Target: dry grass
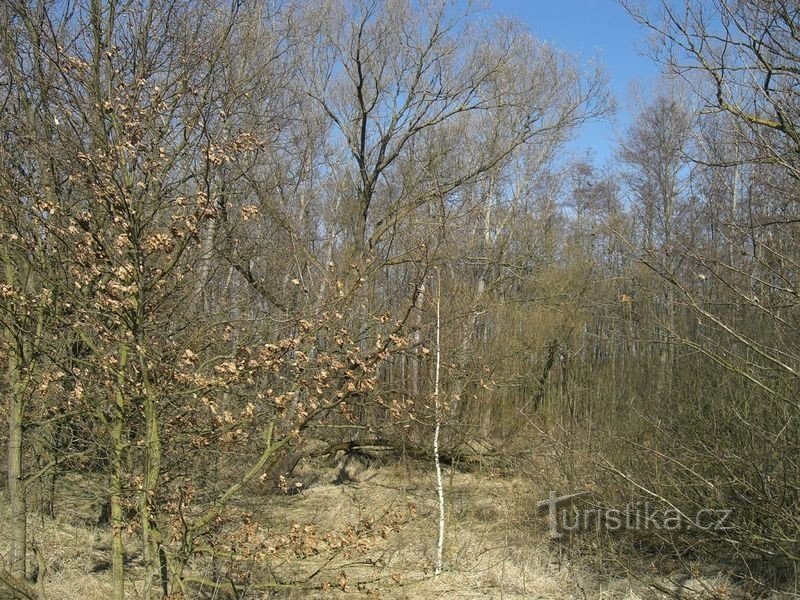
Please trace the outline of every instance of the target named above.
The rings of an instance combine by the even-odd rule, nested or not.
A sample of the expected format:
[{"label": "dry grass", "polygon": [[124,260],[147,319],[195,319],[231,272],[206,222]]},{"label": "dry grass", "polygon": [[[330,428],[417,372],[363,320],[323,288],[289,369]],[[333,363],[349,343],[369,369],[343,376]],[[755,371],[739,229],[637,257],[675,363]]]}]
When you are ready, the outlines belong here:
[{"label": "dry grass", "polygon": [[[324,598],[445,598],[636,599],[667,598],[622,573],[610,577],[590,568],[590,562],[569,549],[550,545],[543,517],[531,509],[536,500],[547,495],[525,481],[461,473],[450,474],[447,481],[448,518],[445,573],[435,579],[432,574],[436,529],[435,496],[431,474],[400,465],[362,471],[357,482],[345,485],[321,482],[297,495],[241,499],[240,504],[262,525],[268,540],[281,538],[292,531],[312,532],[304,540],[307,552],[274,551],[268,565],[251,564],[254,578],[267,576],[290,584],[267,592],[241,587],[245,597]],[[29,537],[40,549],[48,566],[44,582],[49,599],[80,600],[107,598],[110,588],[107,564],[110,542],[109,530],[86,525],[88,514],[79,515],[78,504],[64,501],[56,520],[31,518]],[[736,598],[727,579],[694,580],[683,598]],[[135,539],[131,539],[128,591],[133,599],[140,584]],[[193,592],[195,598],[226,597],[206,586]],[[196,575],[209,578],[210,563],[199,561],[194,566]],[[7,521],[7,502],[0,496],[0,519]],[[0,558],[7,552],[6,541],[0,532]],[[329,542],[336,539],[347,540],[339,546]]]},{"label": "dry grass", "polygon": [[[109,559],[109,536],[107,530],[72,524],[67,516],[62,515],[55,520],[33,516],[28,522],[28,535],[32,544],[38,547],[46,563],[45,588],[49,598],[79,599],[83,600],[109,597],[111,588],[109,579],[91,571]],[[8,503],[5,496],[0,496],[0,522],[8,522]],[[7,540],[0,529],[0,557],[5,557],[8,551]]]}]

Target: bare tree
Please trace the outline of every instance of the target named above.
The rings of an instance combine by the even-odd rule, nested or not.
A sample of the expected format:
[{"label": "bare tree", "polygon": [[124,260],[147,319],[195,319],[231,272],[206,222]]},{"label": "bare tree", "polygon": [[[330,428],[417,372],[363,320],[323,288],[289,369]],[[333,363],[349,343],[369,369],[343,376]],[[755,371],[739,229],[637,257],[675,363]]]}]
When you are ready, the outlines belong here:
[{"label": "bare tree", "polygon": [[[710,467],[702,498],[713,496],[709,481],[724,472],[734,484],[727,489],[728,499],[743,516],[727,537],[736,558],[749,567],[753,556],[766,557],[781,574],[797,569],[798,541],[796,534],[797,476],[795,424],[799,406],[794,392],[800,372],[797,320],[789,316],[798,306],[796,279],[798,259],[798,130],[798,8],[794,2],[663,1],[650,12],[641,3],[623,2],[633,16],[657,34],[654,50],[672,75],[681,76],[700,104],[693,142],[687,155],[692,193],[686,200],[687,217],[671,235],[671,253],[680,263],[653,260],[649,262],[685,316],[671,327],[686,350],[704,357],[704,370],[723,373],[737,382],[737,393],[725,394],[714,402],[698,398],[697,415],[703,415],[681,440],[682,456],[704,456]],[[725,434],[710,442],[706,422],[725,423]],[[769,587],[769,577],[752,574],[761,586]],[[658,164],[665,168],[672,163],[661,157]]]},{"label": "bare tree", "polygon": [[[690,148],[692,120],[689,107],[674,93],[659,95],[649,104],[641,108],[630,129],[621,142],[619,155],[625,166],[625,180],[634,198],[634,210],[639,218],[641,240],[637,249],[645,262],[668,277],[675,277],[681,261],[676,243],[676,230],[680,227],[679,217],[687,200],[689,167],[686,158]],[[666,316],[657,342],[660,366],[656,394],[659,399],[667,392],[674,372],[674,344],[676,333],[676,302],[673,288],[669,285],[664,288],[663,303],[657,310],[657,314]]]},{"label": "bare tree", "polygon": [[[508,159],[524,143],[550,136],[563,140],[572,127],[604,108],[598,74],[584,79],[568,57],[535,40],[518,26],[507,22],[479,24],[472,19],[472,5],[459,12],[452,3],[444,1],[424,5],[404,0],[377,2],[331,3],[318,34],[322,42],[307,84],[308,94],[320,104],[342,141],[350,163],[340,174],[353,191],[353,202],[344,208],[354,249],[362,261],[394,226],[397,221],[438,197],[445,196]],[[418,182],[405,182],[402,190],[393,189],[392,181],[400,174],[414,174]]]},{"label": "bare tree", "polygon": [[622,4],[636,20],[658,33],[660,37],[654,48],[656,58],[664,62],[670,70],[686,79],[709,112],[719,111],[728,113],[752,132],[751,144],[756,153],[753,159],[780,164],[796,177],[800,174],[797,163],[797,149],[800,144],[798,101],[796,90],[799,75],[796,66],[800,58],[800,34],[797,29],[798,7],[792,0],[778,0],[769,2],[716,0],[712,2],[659,0],[660,11],[649,11],[639,2],[623,0]]}]

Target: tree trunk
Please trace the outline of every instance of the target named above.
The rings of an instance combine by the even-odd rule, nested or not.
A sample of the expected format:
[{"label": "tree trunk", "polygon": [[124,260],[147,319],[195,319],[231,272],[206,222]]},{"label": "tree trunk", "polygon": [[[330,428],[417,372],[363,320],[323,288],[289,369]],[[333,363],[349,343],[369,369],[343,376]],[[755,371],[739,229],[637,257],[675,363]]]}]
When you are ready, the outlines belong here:
[{"label": "tree trunk", "polygon": [[[8,401],[7,483],[10,502],[9,547],[10,575],[24,580],[26,567],[26,549],[27,531],[26,494],[23,479],[23,428],[25,383],[22,376],[27,346],[25,342],[19,343],[7,329],[6,340],[9,348],[8,371],[8,381],[11,395]],[[8,252],[3,247],[3,257],[5,281],[8,286],[14,286],[15,274]]]},{"label": "tree trunk", "polygon": [[409,361],[409,387],[411,398],[418,399],[421,391],[420,370],[420,366],[422,350],[422,305],[424,301],[425,289],[424,282],[419,286],[415,304],[415,321],[413,337],[413,354],[407,357]]},{"label": "tree trunk", "polygon": [[24,579],[26,568],[26,547],[27,531],[25,486],[23,481],[22,460],[22,449],[24,405],[24,384],[20,376],[18,359],[12,351],[10,359],[10,378],[12,382],[12,387],[8,420],[8,446],[7,467],[8,487],[10,502],[10,521],[9,526],[10,548],[10,573],[16,577]]},{"label": "tree trunk", "polygon": [[[156,493],[161,471],[161,450],[156,403],[150,390],[145,394],[144,405],[145,431],[145,456],[143,486],[140,501],[140,509],[145,577],[143,597],[148,600],[152,597],[152,587],[154,579],[162,572],[159,549],[161,540],[156,523],[153,505],[153,500]],[[144,364],[144,358],[142,358],[142,376],[147,377]],[[162,580],[162,588],[167,586],[167,582]],[[145,386],[149,387],[148,381]]]},{"label": "tree trunk", "polygon": [[122,386],[125,385],[125,371],[127,363],[128,347],[122,346],[120,359],[112,429],[111,430],[113,449],[111,469],[111,485],[110,493],[112,536],[112,600],[124,600],[124,545],[123,534],[125,527],[124,521],[123,490],[125,443],[124,437],[125,403]]}]

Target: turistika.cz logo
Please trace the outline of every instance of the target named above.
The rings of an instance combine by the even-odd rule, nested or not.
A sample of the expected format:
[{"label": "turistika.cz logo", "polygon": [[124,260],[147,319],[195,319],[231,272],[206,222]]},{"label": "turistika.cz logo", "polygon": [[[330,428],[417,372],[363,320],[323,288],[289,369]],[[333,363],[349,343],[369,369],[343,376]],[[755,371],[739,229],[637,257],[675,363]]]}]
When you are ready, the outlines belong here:
[{"label": "turistika.cz logo", "polygon": [[692,514],[687,514],[674,507],[660,508],[647,502],[626,504],[623,508],[592,507],[581,510],[572,505],[570,511],[559,507],[589,493],[583,492],[559,496],[556,491],[551,491],[547,499],[537,502],[536,508],[548,510],[548,521],[551,539],[561,539],[565,532],[595,529],[604,529],[609,531],[626,530],[653,530],[676,531],[694,528],[710,531],[723,531],[732,528],[730,518],[733,510],[703,508]]}]

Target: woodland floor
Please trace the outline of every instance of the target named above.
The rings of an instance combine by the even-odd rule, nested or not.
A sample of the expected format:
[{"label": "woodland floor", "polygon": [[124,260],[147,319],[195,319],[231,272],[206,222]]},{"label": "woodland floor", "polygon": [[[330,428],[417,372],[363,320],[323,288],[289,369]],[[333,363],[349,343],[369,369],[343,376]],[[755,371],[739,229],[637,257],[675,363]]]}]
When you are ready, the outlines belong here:
[{"label": "woodland floor", "polygon": [[[247,509],[269,534],[268,540],[295,540],[294,545],[278,546],[271,555],[269,570],[255,565],[251,571],[288,584],[266,592],[240,585],[239,598],[439,598],[642,599],[656,598],[729,599],[751,597],[714,567],[693,565],[672,566],[654,556],[634,556],[624,564],[601,557],[589,533],[579,543],[554,546],[548,539],[545,515],[535,509],[536,501],[548,495],[525,481],[473,473],[446,473],[447,523],[444,573],[435,578],[432,573],[437,533],[437,506],[432,473],[412,464],[371,467],[358,474],[357,481],[338,485],[321,480],[296,495],[265,496],[257,506],[251,498]],[[98,513],[80,501],[82,486],[91,482],[72,481],[74,496],[59,498],[55,519],[32,517],[28,536],[41,552],[47,566],[43,584],[48,598],[63,600],[102,599],[108,597],[110,530],[90,524]],[[133,598],[141,584],[135,537],[130,537],[127,589]],[[193,587],[191,599],[231,597],[230,588],[214,589],[207,584]],[[8,520],[8,501],[0,491],[0,524]],[[195,564],[196,574],[209,582],[212,567]],[[7,554],[6,540],[0,527],[0,558]],[[656,581],[661,592],[644,583]],[[307,584],[288,583],[309,579]],[[337,548],[334,540],[346,540]]]}]

